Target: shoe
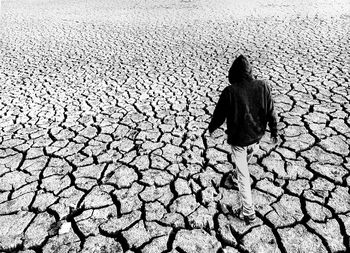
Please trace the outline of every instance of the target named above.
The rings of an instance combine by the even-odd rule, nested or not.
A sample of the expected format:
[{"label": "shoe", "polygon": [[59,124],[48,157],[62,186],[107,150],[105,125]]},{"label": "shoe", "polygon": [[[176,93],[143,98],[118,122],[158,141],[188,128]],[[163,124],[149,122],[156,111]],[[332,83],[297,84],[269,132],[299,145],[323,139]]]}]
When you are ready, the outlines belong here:
[{"label": "shoe", "polygon": [[232,215],[237,217],[245,222],[246,225],[251,225],[255,224],[258,220],[255,214],[256,213],[249,215],[244,215],[242,211],[242,208],[238,208],[238,209],[232,211]]},{"label": "shoe", "polygon": [[254,224],[258,221],[256,216],[255,213],[254,214],[246,216],[243,217],[244,220],[246,225],[250,225]]}]

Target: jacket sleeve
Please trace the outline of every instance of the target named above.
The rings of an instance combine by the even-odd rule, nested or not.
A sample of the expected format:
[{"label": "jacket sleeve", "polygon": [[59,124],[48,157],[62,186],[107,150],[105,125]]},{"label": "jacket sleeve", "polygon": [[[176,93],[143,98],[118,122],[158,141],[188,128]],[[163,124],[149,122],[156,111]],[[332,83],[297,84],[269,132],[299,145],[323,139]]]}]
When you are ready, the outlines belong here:
[{"label": "jacket sleeve", "polygon": [[228,101],[227,95],[227,91],[228,90],[224,89],[220,96],[219,100],[215,108],[211,121],[209,125],[209,132],[211,133],[213,132],[223,124],[226,118],[226,113]]},{"label": "jacket sleeve", "polygon": [[266,95],[267,95],[266,99],[267,105],[266,103],[267,109],[267,120],[271,134],[271,137],[277,137],[278,132],[277,125],[277,118],[276,113],[274,107],[274,102],[272,98],[271,91],[271,90],[268,84],[266,82],[267,91]]}]

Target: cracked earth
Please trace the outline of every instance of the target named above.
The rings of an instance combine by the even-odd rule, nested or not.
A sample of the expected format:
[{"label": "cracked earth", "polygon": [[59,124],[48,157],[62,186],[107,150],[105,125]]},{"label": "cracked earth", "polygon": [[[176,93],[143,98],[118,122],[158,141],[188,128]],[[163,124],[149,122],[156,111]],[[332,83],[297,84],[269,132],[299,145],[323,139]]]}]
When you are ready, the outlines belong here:
[{"label": "cracked earth", "polygon": [[[349,147],[350,134],[349,49],[349,1],[284,1],[216,2],[208,0],[178,1],[114,1],[74,0],[49,1],[39,0],[17,1],[3,0],[1,5],[0,60],[0,252],[171,252],[175,253],[218,252],[350,252],[350,170]],[[237,205],[238,192],[230,180],[233,166],[223,127],[217,131],[215,138],[208,136],[206,129],[221,91],[228,83],[226,75],[232,62],[239,53],[247,54],[254,67],[254,76],[269,80],[276,104],[281,138],[278,146],[270,145],[268,132],[263,139],[250,167],[254,200],[259,223],[249,227],[222,207]]]}]

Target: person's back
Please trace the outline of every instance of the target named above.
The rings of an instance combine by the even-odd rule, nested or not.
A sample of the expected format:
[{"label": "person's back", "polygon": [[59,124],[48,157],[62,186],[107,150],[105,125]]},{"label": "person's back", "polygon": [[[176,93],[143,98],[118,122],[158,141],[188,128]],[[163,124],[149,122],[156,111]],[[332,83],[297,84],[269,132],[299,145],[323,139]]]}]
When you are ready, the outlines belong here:
[{"label": "person's back", "polygon": [[258,143],[264,134],[268,122],[273,141],[277,143],[277,123],[271,92],[267,82],[259,80],[255,80],[252,76],[252,69],[249,63],[245,57],[241,55],[235,60],[230,69],[228,78],[231,85],[226,87],[223,91],[216,106],[212,119],[209,125],[210,134],[223,124],[226,119],[227,123],[227,129],[228,143],[232,146],[233,156],[233,161],[235,162],[238,172],[238,183],[241,196],[245,220],[251,221],[255,219],[255,213],[252,202],[250,184],[250,177],[247,164],[254,151],[258,146]]},{"label": "person's back", "polygon": [[241,146],[246,146],[259,141],[265,133],[267,121],[269,124],[270,130],[273,137],[277,136],[277,123],[269,85],[264,81],[252,79],[252,69],[249,63],[245,57],[241,55],[234,62],[229,72],[229,81],[231,85],[226,87],[221,94],[219,101],[215,109],[214,114],[209,126],[209,131],[212,132],[227,120],[227,125],[228,143],[232,145]]},{"label": "person's back", "polygon": [[[227,87],[227,95],[229,99],[227,115],[228,142],[233,145],[242,146],[246,146],[259,141],[265,132],[267,122],[270,121],[271,115],[273,111],[273,107],[269,103],[270,92],[266,83],[258,80],[253,80],[249,81],[243,81],[237,84],[233,84]],[[271,118],[275,120],[275,117]]]}]

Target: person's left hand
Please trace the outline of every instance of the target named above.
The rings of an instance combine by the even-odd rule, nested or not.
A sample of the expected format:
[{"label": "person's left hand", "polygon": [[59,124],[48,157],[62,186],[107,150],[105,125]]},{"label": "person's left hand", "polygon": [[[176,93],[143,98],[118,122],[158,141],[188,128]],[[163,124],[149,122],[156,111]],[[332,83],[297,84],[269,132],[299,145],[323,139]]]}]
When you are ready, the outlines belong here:
[{"label": "person's left hand", "polygon": [[222,136],[224,135],[222,134],[226,134],[220,129],[218,129],[214,130],[214,131],[210,133],[211,132],[208,132],[210,137],[213,138],[218,138]]}]

